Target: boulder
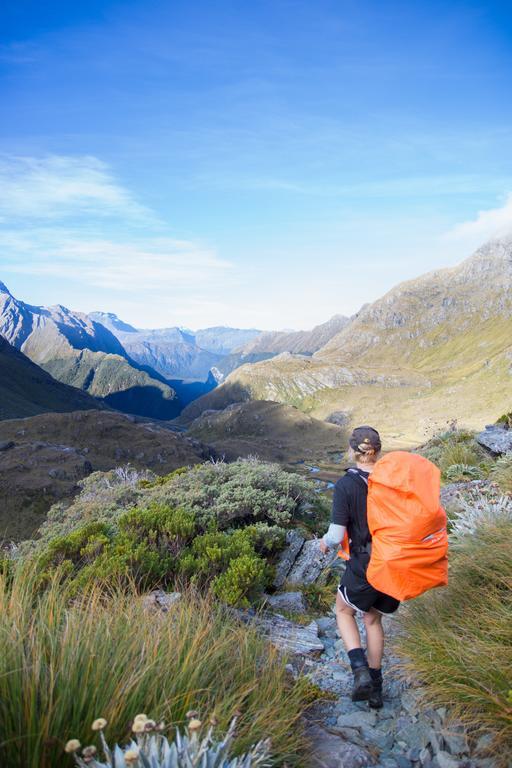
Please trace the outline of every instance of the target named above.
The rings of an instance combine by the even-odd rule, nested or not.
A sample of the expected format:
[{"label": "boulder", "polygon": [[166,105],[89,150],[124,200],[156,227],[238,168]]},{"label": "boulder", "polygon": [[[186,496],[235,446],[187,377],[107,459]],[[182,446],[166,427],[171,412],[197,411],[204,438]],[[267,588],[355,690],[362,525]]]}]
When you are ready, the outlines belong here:
[{"label": "boulder", "polygon": [[475,437],[478,443],[489,450],[496,455],[500,455],[512,451],[512,430],[499,426],[493,425],[489,425]]},{"label": "boulder", "polygon": [[371,754],[364,748],[348,742],[316,725],[310,725],[306,732],[311,744],[311,759],[309,764],[310,768],[365,768],[375,762]]},{"label": "boulder", "polygon": [[285,592],[266,597],[266,601],[273,610],[294,613],[306,613],[306,605],[303,594],[299,591],[294,592]]},{"label": "boulder", "polygon": [[293,529],[286,534],[286,547],[280,555],[279,559],[276,566],[276,572],[274,580],[274,586],[278,589],[282,587],[285,582],[290,571],[304,543],[305,539],[301,533]]},{"label": "boulder", "polygon": [[0,441],[0,452],[8,450],[14,447],[15,443],[13,441],[7,440],[9,441]]},{"label": "boulder", "polygon": [[469,754],[469,746],[466,734],[461,726],[441,732],[446,746],[446,750],[452,755],[458,756],[461,755]]},{"label": "boulder", "polygon": [[318,628],[315,620],[306,626],[295,623],[278,614],[264,612],[257,614],[251,610],[247,611],[232,609],[233,613],[245,623],[250,624],[260,633],[267,637],[271,643],[286,654],[308,655],[323,652],[324,646],[318,636]]},{"label": "boulder", "polygon": [[143,597],[143,603],[145,608],[154,609],[158,609],[164,612],[168,612],[171,607],[180,600],[182,596],[180,592],[172,592],[168,593],[163,590],[159,589],[149,593]]},{"label": "boulder", "polygon": [[320,551],[318,539],[314,539],[305,542],[287,577],[288,584],[310,584],[316,581],[324,569],[336,561],[337,557],[336,552],[331,551],[324,555]]}]

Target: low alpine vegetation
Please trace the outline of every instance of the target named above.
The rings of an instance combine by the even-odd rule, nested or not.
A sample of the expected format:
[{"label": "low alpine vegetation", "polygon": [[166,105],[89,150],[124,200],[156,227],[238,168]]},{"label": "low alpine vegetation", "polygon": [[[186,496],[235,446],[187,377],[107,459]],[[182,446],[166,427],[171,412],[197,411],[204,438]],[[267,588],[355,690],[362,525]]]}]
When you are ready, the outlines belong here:
[{"label": "low alpine vegetation", "polygon": [[109,472],[97,472],[80,482],[81,492],[71,505],[56,504],[49,512],[47,521],[40,529],[38,538],[40,547],[57,536],[68,534],[85,523],[102,521],[112,524],[129,509],[161,505],[182,510],[193,515],[198,527],[204,530],[227,530],[258,522],[282,526],[300,523],[312,526],[320,515],[324,517],[328,511],[328,504],[316,491],[311,481],[295,473],[287,472],[275,464],[261,462],[255,459],[241,459],[230,464],[207,462],[191,468],[182,468],[166,476],[142,480],[135,484],[131,481],[129,473]]},{"label": "low alpine vegetation", "polygon": [[474,433],[465,430],[451,429],[435,436],[417,451],[439,467],[441,471],[443,479],[449,482],[458,482],[486,477],[492,464],[487,453],[475,440]]},{"label": "low alpine vegetation", "polygon": [[210,768],[257,768],[257,766],[269,765],[270,739],[260,741],[245,754],[232,757],[232,747],[236,725],[236,718],[233,719],[225,736],[221,741],[214,737],[215,718],[211,719],[209,727],[202,732],[202,723],[197,718],[197,712],[187,712],[188,722],[183,734],[177,726],[174,739],[170,742],[162,733],[165,729],[165,724],[150,719],[144,714],[140,714],[135,717],[132,727],[134,737],[123,749],[116,745],[110,749],[102,731],[107,727],[107,721],[103,718],[96,719],[92,725],[93,731],[99,731],[104,762],[99,762],[99,751],[93,744],[82,748],[78,739],[70,739],[66,745],[65,751],[74,755],[76,765],[80,768],[88,768],[91,764],[97,768],[140,768],[149,764],[154,768],[189,768],[193,766],[206,765]]},{"label": "low alpine vegetation", "polygon": [[512,495],[512,453],[507,453],[497,459],[490,472],[490,479],[496,483],[503,492]]},{"label": "low alpine vegetation", "polygon": [[323,519],[326,503],[318,497],[311,482],[271,464],[241,460],[233,464],[207,463],[191,469],[179,470],[164,478],[145,479],[135,484],[129,472],[98,473],[84,481],[81,494],[67,510],[58,505],[50,513],[48,521],[43,527],[40,540],[25,548],[34,559],[43,584],[49,580],[57,567],[62,578],[67,580],[75,593],[86,587],[91,581],[132,583],[142,590],[158,585],[164,587],[185,581],[203,589],[209,588],[215,596],[228,605],[249,606],[271,583],[273,574],[272,561],[285,544],[286,527],[297,524],[311,528],[319,514]]},{"label": "low alpine vegetation", "polygon": [[[135,712],[158,712],[165,723],[185,724],[187,712],[194,706],[215,716],[221,729],[227,729],[236,711],[240,712],[236,732],[230,740],[229,755],[251,754],[253,744],[271,738],[273,760],[278,764],[303,765],[304,740],[300,722],[301,714],[308,702],[309,692],[303,680],[292,681],[278,652],[250,628],[238,622],[218,601],[209,601],[190,588],[167,613],[152,610],[129,584],[106,591],[93,585],[73,595],[57,573],[41,592],[30,565],[17,565],[9,579],[0,575],[0,636],[3,642],[0,657],[0,764],[28,768],[51,768],[64,764],[63,748],[71,739],[84,762],[93,755],[81,751],[76,741],[89,744],[90,726],[100,712],[109,724],[109,739],[124,745],[129,738],[131,721]],[[95,726],[105,727],[102,718]]]},{"label": "low alpine vegetation", "polygon": [[489,732],[495,735],[492,750],[497,765],[506,765],[512,744],[512,709],[510,705],[512,654],[512,561],[510,555],[510,542],[512,535],[512,510],[510,498],[490,504],[482,501],[479,509],[464,509],[453,522],[449,585],[445,588],[431,592],[408,604],[403,616],[404,631],[400,637],[400,647],[406,661],[406,669],[416,675],[426,686],[427,693],[433,706],[447,706],[454,715],[463,719],[473,734]]}]

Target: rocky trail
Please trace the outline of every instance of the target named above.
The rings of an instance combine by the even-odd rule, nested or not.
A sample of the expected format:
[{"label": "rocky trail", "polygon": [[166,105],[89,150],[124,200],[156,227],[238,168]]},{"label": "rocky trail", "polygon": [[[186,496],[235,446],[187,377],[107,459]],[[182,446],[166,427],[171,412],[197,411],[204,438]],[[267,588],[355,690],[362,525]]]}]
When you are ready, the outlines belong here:
[{"label": "rocky trail", "polygon": [[[293,676],[305,675],[315,686],[326,694],[326,699],[320,698],[305,714],[304,723],[311,746],[311,757],[305,768],[493,768],[495,762],[490,758],[475,757],[476,753],[488,747],[490,738],[481,736],[472,753],[464,729],[453,721],[445,708],[431,709],[421,703],[421,687],[414,681],[402,674],[401,660],[390,651],[393,636],[400,631],[400,616],[384,618],[388,646],[383,663],[384,685],[384,707],[379,710],[370,709],[366,702],[353,703],[351,699],[352,676],[349,663],[338,634],[334,612],[317,618],[306,625],[298,623],[271,609],[262,611],[232,609],[239,619],[253,626],[288,657],[288,671]],[[180,597],[180,593],[168,593],[157,591],[146,596],[147,605],[167,612]],[[303,595],[298,591],[271,596],[270,600],[289,607],[302,605]],[[361,621],[360,628],[362,638],[364,633]]]},{"label": "rocky trail", "polygon": [[[287,656],[289,673],[295,677],[304,675],[327,696],[317,701],[305,715],[305,726],[312,745],[311,760],[304,768],[459,768],[493,768],[494,760],[475,756],[489,744],[488,736],[481,736],[472,755],[464,729],[453,721],[445,708],[431,709],[421,703],[421,688],[416,681],[404,674],[401,660],[392,653],[393,638],[400,630],[400,613],[383,619],[387,641],[383,666],[384,682],[384,707],[379,710],[371,710],[366,702],[353,703],[351,699],[352,676],[347,656],[337,630],[334,608],[334,593],[332,611],[305,624],[300,622],[306,612],[306,602],[301,588],[316,581],[326,566],[339,567],[341,561],[333,562],[332,557],[319,555],[317,540],[306,540],[297,530],[288,533],[287,544],[277,564],[275,582],[276,594],[266,596],[265,611],[231,609],[238,619],[254,627]],[[157,591],[147,596],[148,605],[167,612],[180,597],[180,593],[167,593]],[[359,616],[361,637],[364,638],[364,630]]]},{"label": "rocky trail", "polygon": [[[288,544],[277,565],[274,586],[279,590],[284,586],[295,591],[282,591],[267,597],[268,610],[263,613],[239,612],[244,621],[250,621],[289,657],[289,671],[295,676],[303,673],[319,688],[327,693],[327,700],[318,702],[307,714],[306,725],[313,747],[310,768],[363,768],[368,765],[377,768],[493,768],[493,759],[476,758],[472,753],[463,728],[455,723],[445,708],[431,709],[421,703],[421,687],[403,672],[401,660],[392,653],[393,638],[400,630],[400,611],[395,616],[384,618],[387,647],[383,664],[384,684],[384,707],[380,710],[371,710],[366,702],[353,703],[351,699],[352,676],[346,653],[338,633],[334,611],[303,625],[286,618],[305,613],[305,603],[301,587],[315,582],[326,567],[340,567],[342,561],[329,555],[321,557],[316,540],[307,541],[296,531],[288,534]],[[488,743],[484,735],[477,744],[475,752],[485,749]],[[359,616],[361,637],[364,638],[364,630]]]}]

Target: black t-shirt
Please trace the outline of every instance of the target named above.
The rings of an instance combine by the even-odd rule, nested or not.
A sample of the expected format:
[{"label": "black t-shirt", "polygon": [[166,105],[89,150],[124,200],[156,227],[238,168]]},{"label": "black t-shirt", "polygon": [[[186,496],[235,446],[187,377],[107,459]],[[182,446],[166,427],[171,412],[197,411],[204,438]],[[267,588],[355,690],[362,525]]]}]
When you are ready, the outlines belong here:
[{"label": "black t-shirt", "polygon": [[363,547],[371,541],[371,535],[369,531],[367,519],[367,480],[370,473],[351,467],[335,484],[332,508],[332,523],[345,526],[350,540],[352,548]]}]

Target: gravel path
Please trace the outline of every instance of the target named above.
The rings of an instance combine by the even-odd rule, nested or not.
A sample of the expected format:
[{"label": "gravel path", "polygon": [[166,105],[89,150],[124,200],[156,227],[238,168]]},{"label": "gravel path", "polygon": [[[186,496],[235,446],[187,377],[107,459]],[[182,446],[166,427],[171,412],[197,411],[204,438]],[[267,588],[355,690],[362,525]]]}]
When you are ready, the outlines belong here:
[{"label": "gravel path", "polygon": [[[320,655],[296,656],[290,667],[295,674],[300,670],[322,689],[336,695],[336,700],[316,705],[308,716],[308,731],[313,744],[311,768],[362,768],[369,765],[378,768],[492,768],[495,764],[492,759],[477,759],[471,754],[464,730],[449,721],[449,715],[444,708],[428,709],[419,702],[418,689],[405,684],[399,675],[400,662],[387,651],[383,665],[385,706],[380,710],[371,710],[365,702],[353,703],[350,698],[352,676],[342,642],[339,638],[334,617],[328,616],[317,620],[319,635],[324,647]],[[399,617],[384,619],[387,638],[393,635],[399,628]],[[485,737],[481,738],[480,748],[486,745]]]}]

